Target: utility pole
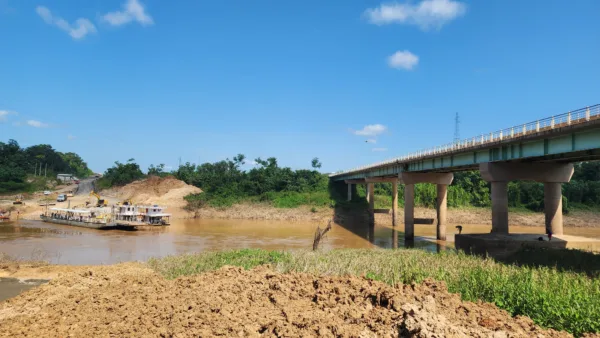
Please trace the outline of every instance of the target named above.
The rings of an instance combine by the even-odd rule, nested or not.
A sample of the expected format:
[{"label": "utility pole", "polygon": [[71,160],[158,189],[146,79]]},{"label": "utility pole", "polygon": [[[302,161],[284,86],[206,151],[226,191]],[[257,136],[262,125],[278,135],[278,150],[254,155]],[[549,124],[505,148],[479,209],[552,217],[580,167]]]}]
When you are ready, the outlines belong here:
[{"label": "utility pole", "polygon": [[46,175],[47,173],[47,162],[45,165],[44,177],[48,176]]},{"label": "utility pole", "polygon": [[455,126],[454,139],[454,143],[456,144],[460,143],[460,131],[459,127],[460,121],[459,114],[460,113],[456,112],[455,119]]}]

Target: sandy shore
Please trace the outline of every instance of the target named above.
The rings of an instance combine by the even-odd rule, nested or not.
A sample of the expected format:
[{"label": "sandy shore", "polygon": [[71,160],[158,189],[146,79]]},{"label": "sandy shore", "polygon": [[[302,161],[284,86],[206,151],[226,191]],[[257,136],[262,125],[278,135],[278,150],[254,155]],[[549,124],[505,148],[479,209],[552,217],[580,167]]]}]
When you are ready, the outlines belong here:
[{"label": "sandy shore", "polygon": [[[192,213],[182,212],[181,217],[186,218],[226,219],[245,219],[295,221],[312,222],[325,222],[333,217],[337,220],[342,220],[348,217],[367,217],[366,211],[352,212],[352,215],[347,215],[342,212],[336,214],[332,208],[317,208],[315,213],[308,207],[302,207],[291,209],[283,209],[264,204],[238,204],[229,208],[219,209],[207,207]],[[470,208],[466,209],[448,209],[447,219],[449,224],[468,224],[491,225],[491,210],[483,208]],[[574,211],[564,216],[564,226],[569,227],[600,227],[600,213],[581,211]],[[544,213],[539,213],[518,211],[509,213],[509,224],[524,226],[544,226]],[[435,209],[415,208],[415,217],[436,219],[436,213]],[[378,224],[386,225],[391,224],[391,213],[384,214],[378,213],[374,217]],[[403,223],[404,211],[400,208],[398,214],[398,219]]]}]

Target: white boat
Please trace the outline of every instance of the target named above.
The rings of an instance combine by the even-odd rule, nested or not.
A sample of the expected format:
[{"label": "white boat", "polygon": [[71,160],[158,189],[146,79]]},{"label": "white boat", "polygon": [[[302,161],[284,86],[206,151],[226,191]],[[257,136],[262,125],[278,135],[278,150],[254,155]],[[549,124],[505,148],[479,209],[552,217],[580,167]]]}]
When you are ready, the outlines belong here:
[{"label": "white boat", "polygon": [[44,222],[67,225],[98,229],[107,229],[116,227],[109,214],[102,213],[94,210],[84,209],[51,208],[49,211],[44,214],[40,215],[40,217]]},{"label": "white boat", "polygon": [[114,221],[119,224],[136,225],[166,226],[170,224],[170,220],[171,214],[163,212],[167,208],[156,205],[137,205],[125,204],[123,205],[116,206],[117,209],[113,212]]}]

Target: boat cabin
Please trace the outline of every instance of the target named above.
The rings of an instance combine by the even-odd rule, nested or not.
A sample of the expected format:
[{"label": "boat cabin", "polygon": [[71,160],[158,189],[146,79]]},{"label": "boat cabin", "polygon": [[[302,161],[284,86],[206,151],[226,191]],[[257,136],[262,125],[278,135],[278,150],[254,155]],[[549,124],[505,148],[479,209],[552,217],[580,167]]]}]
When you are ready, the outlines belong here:
[{"label": "boat cabin", "polygon": [[108,219],[107,214],[102,214],[92,210],[69,209],[61,208],[51,208],[49,213],[46,216],[51,220],[59,220],[80,222],[89,223],[107,223]]},{"label": "boat cabin", "polygon": [[155,205],[120,205],[115,215],[115,220],[118,220],[134,222],[138,222],[151,225],[169,225],[170,217],[172,215],[164,212],[166,207]]}]

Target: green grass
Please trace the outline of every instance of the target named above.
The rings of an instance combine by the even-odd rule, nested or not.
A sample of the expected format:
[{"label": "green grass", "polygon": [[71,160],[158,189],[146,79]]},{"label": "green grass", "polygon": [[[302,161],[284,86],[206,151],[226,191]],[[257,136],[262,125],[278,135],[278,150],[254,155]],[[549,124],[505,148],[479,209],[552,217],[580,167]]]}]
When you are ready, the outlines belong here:
[{"label": "green grass", "polygon": [[247,249],[235,251],[213,252],[169,257],[149,260],[149,265],[168,278],[197,274],[227,265],[249,268],[268,263],[275,269],[282,272],[295,271],[316,274],[343,275],[361,275],[390,284],[420,282],[427,278],[445,281],[450,291],[461,294],[463,299],[471,301],[482,300],[493,303],[515,315],[525,315],[533,319],[540,326],[568,331],[578,336],[584,332],[600,332],[600,279],[590,278],[583,273],[570,272],[543,266],[522,266],[502,264],[491,259],[484,259],[459,253],[449,252],[434,254],[419,250],[335,250],[327,252],[310,252],[306,251],[286,252]]}]

